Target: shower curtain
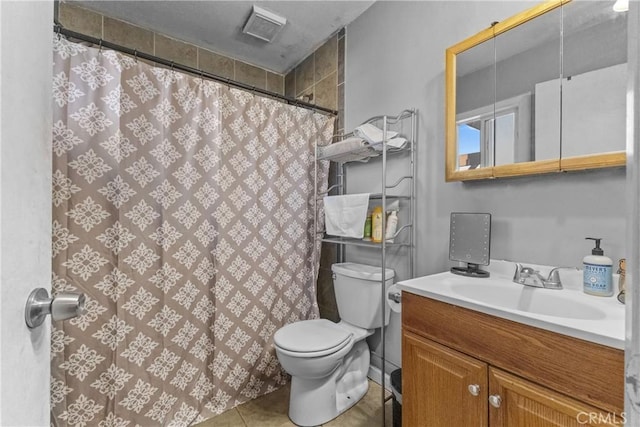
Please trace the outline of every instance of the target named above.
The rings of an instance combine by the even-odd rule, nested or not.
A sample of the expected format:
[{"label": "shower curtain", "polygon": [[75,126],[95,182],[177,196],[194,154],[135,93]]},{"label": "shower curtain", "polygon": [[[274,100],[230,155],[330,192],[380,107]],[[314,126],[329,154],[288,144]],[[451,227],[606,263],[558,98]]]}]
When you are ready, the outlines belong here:
[{"label": "shower curtain", "polygon": [[[52,424],[64,426],[186,426],[278,388],[288,380],[275,355],[272,334],[284,324],[318,316],[315,289],[318,250],[313,227],[315,147],[331,142],[334,118],[205,80],[150,65],[112,51],[88,47],[56,37],[54,42],[53,213],[53,292],[85,292],[87,313],[69,321],[54,323],[52,331],[52,369],[51,388]],[[327,164],[319,165],[318,192],[326,189]]]}]

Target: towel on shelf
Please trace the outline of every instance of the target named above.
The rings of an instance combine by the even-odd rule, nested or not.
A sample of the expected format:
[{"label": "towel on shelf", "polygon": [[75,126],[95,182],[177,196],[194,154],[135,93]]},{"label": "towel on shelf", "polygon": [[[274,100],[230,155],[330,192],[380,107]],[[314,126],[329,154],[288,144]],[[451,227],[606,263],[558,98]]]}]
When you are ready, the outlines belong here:
[{"label": "towel on shelf", "polygon": [[398,136],[393,138],[388,141],[387,142],[387,146],[391,148],[401,149],[402,148],[406,145],[407,141],[407,139],[403,137]]},{"label": "towel on shelf", "polygon": [[322,160],[330,160],[339,162],[360,161],[367,161],[369,157],[375,156],[379,155],[372,151],[366,141],[358,137],[351,137],[344,140],[325,146],[318,147],[318,158]]},{"label": "towel on shelf", "polygon": [[[393,138],[389,139],[386,144],[387,149],[401,149],[405,146],[407,141],[406,138],[398,136]],[[383,148],[383,144],[380,144],[370,147],[377,151],[382,152]]]},{"label": "towel on shelf", "polygon": [[[377,150],[382,151],[382,145],[384,131],[380,129],[372,124],[366,123],[355,128],[353,134],[363,139],[371,145]],[[398,134],[398,132],[388,130],[386,135],[388,139],[395,138]]]},{"label": "towel on shelf", "polygon": [[338,236],[354,238],[362,238],[364,234],[364,226],[367,214],[369,201],[369,193],[363,193],[361,194],[355,194],[335,196],[324,196],[325,225],[327,234],[334,236]]},{"label": "towel on shelf", "polygon": [[346,152],[348,153],[334,155],[330,157],[324,157],[320,160],[329,160],[335,162],[343,163],[352,162],[361,162],[366,163],[371,157],[375,157],[379,155],[377,152],[370,147],[366,147],[352,152]]}]

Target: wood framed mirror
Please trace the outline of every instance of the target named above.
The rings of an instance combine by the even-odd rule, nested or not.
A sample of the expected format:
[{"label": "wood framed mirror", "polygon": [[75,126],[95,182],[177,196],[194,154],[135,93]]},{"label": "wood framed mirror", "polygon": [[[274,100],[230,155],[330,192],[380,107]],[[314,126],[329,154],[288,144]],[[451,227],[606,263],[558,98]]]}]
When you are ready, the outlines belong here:
[{"label": "wood framed mirror", "polygon": [[625,134],[626,40],[626,13],[614,12],[613,1],[584,1],[552,0],[540,4],[490,27],[446,50],[445,181],[459,181],[539,174],[563,171],[619,166],[625,165]]}]

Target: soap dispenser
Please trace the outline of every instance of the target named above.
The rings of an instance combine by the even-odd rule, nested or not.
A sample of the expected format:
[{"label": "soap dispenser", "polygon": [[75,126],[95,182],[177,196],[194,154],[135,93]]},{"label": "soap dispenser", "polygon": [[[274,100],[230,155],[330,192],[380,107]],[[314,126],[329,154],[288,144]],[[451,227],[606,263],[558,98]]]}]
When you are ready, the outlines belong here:
[{"label": "soap dispenser", "polygon": [[601,238],[595,238],[587,237],[586,240],[595,240],[595,248],[592,249],[592,255],[585,256],[583,259],[583,289],[585,293],[597,296],[613,296],[612,275],[612,268],[613,262],[609,257],[604,256],[604,252],[600,247]]}]

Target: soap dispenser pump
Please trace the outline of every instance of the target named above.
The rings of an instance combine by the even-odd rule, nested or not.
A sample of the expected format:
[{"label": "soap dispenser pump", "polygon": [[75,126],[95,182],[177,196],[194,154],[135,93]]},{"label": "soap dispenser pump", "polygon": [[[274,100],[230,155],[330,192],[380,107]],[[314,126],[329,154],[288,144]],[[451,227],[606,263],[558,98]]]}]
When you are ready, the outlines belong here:
[{"label": "soap dispenser pump", "polygon": [[613,296],[612,275],[612,269],[613,261],[608,257],[604,255],[604,251],[600,247],[601,238],[597,238],[587,237],[586,240],[595,240],[595,248],[592,249],[592,255],[585,256],[583,259],[583,289],[585,293],[597,296]]}]

